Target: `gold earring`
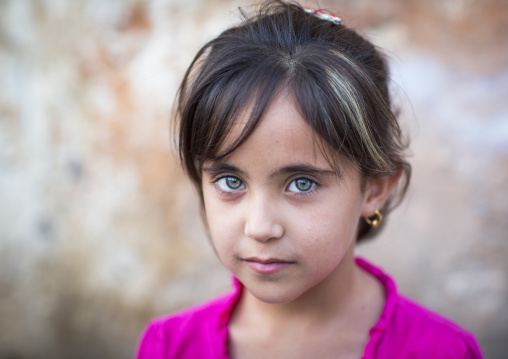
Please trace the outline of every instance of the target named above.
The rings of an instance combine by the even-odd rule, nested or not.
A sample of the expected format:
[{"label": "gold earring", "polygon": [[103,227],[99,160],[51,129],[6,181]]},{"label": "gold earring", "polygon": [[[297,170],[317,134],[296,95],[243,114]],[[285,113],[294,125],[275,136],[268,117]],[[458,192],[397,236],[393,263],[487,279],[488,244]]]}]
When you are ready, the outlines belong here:
[{"label": "gold earring", "polygon": [[374,228],[378,227],[381,222],[383,218],[383,217],[379,210],[376,210],[374,211],[376,218],[371,219],[368,217],[366,217],[364,218],[367,223],[372,227]]}]

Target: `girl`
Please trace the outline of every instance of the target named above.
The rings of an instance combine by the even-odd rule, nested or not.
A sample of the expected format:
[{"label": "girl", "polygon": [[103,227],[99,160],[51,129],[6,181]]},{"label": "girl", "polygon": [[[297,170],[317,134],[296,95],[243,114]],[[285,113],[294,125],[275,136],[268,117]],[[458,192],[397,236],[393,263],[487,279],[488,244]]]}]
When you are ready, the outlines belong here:
[{"label": "girl", "polygon": [[404,157],[405,144],[390,103],[385,60],[372,44],[342,24],[337,16],[281,1],[270,1],[240,25],[227,30],[200,50],[186,73],[179,93],[177,123],[180,156],[184,167],[199,193],[212,242],[220,260],[234,275],[234,290],[220,298],[173,315],[155,320],[147,327],[140,344],[137,358],[482,358],[474,337],[456,325],[398,294],[393,280],[379,269],[354,255],[355,243],[376,234],[388,213],[404,196],[411,170]]}]

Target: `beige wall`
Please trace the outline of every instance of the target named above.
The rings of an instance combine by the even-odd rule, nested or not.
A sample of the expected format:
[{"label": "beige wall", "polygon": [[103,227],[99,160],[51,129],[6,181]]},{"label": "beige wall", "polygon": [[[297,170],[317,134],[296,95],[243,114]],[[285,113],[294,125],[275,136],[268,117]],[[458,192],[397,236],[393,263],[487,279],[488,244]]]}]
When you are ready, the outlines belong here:
[{"label": "beige wall", "polygon": [[[196,197],[170,152],[168,122],[176,90],[185,69],[199,46],[237,19],[232,12],[240,1],[200,1],[4,0],[0,2],[0,358],[67,358],[92,357],[123,358],[132,356],[141,330],[149,318],[204,300],[229,288],[229,275],[218,263],[203,231]],[[382,236],[357,251],[394,274],[403,292],[449,317],[476,333],[488,358],[508,357],[508,219],[508,102],[507,1],[485,0],[325,1],[324,3],[386,50],[391,59],[396,95],[404,109],[402,119],[412,136],[413,183],[407,201],[395,212]]]}]

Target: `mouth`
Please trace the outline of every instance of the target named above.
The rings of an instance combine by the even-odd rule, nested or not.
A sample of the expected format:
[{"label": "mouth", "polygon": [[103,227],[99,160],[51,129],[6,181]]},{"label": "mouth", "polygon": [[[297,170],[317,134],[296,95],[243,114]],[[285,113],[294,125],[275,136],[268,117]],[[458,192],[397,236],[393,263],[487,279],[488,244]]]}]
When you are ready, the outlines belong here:
[{"label": "mouth", "polygon": [[276,258],[269,258],[265,259],[254,257],[244,258],[243,260],[252,270],[260,274],[269,274],[278,272],[295,264],[295,262],[289,261],[284,260]]}]

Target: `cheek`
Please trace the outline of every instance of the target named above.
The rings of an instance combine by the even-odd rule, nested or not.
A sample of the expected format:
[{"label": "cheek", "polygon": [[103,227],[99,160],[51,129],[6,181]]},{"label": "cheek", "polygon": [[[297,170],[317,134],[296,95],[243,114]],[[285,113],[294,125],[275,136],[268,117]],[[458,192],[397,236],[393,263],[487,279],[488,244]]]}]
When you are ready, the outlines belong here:
[{"label": "cheek", "polygon": [[346,222],[342,222],[340,218],[330,218],[326,221],[320,222],[321,226],[314,227],[312,232],[308,232],[304,234],[299,251],[305,255],[309,273],[312,273],[315,278],[320,280],[328,275],[339,266],[344,257],[355,241],[355,230]]},{"label": "cheek", "polygon": [[329,206],[315,210],[310,211],[311,215],[304,221],[305,225],[300,227],[303,237],[303,241],[302,246],[310,248],[315,248],[324,252],[329,251],[332,256],[335,251],[335,253],[343,251],[344,248],[348,248],[355,240],[356,228],[358,220],[357,208],[337,208],[337,206]]},{"label": "cheek", "polygon": [[224,209],[217,201],[208,200],[205,195],[205,215],[212,243],[220,259],[225,262],[235,253],[235,246],[238,241],[234,239],[238,237],[238,230],[233,230],[236,222],[237,222],[234,217],[234,211]]}]

